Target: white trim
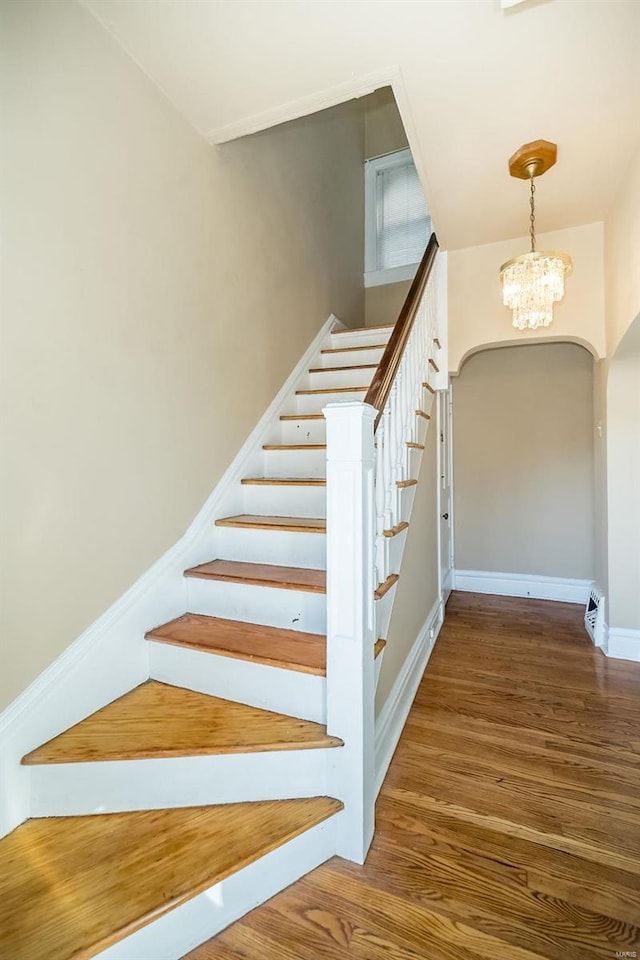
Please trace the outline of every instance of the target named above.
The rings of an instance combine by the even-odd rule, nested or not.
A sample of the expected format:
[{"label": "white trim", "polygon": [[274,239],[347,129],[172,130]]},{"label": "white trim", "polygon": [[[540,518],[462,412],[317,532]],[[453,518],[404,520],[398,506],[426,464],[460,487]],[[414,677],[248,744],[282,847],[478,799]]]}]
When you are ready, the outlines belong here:
[{"label": "white trim", "polygon": [[180,615],[187,609],[184,569],[211,558],[214,531],[213,520],[226,509],[236,513],[242,493],[240,479],[249,473],[254,459],[261,456],[262,443],[279,428],[279,416],[300,382],[306,382],[308,368],[330,332],[337,327],[344,330],[344,325],[332,314],[323,325],[182,538],[155,563],[0,715],[2,746],[0,753],[0,793],[3,799],[0,815],[0,837],[29,817],[30,769],[19,765],[22,756],[149,678],[149,650],[143,634],[151,627]]},{"label": "white trim", "polygon": [[602,650],[608,657],[636,662],[640,662],[640,629],[618,628],[608,627],[605,623],[604,630],[604,641],[602,645]]},{"label": "white trim", "polygon": [[326,773],[329,750],[341,749],[334,748],[253,752],[240,754],[74,763],[40,764],[32,767],[31,817],[99,815],[118,812],[323,796],[327,795]]},{"label": "white trim", "polygon": [[395,283],[414,279],[419,263],[413,263],[387,269],[368,271],[364,273],[364,285],[366,288]]},{"label": "white trim", "polygon": [[415,696],[442,625],[444,617],[444,607],[438,598],[432,607],[406,659],[376,720],[375,739],[375,793],[379,792],[404,727]]},{"label": "white trim", "polygon": [[541,575],[519,574],[499,572],[455,569],[455,589],[460,591],[507,596],[541,599],[581,604],[585,604],[588,597],[592,581],[588,580],[550,577]]},{"label": "white trim", "polygon": [[344,813],[338,813],[196,896],[162,915],[156,920],[98,954],[97,960],[177,960],[280,891],[330,858],[336,851],[336,834]]},{"label": "white trim", "polygon": [[352,78],[325,89],[269,109],[226,125],[214,128],[203,135],[211,144],[219,144],[263,130],[276,125],[309,115],[369,94],[382,87],[389,85],[395,90],[400,83],[400,69],[396,64],[366,74],[359,78]]}]

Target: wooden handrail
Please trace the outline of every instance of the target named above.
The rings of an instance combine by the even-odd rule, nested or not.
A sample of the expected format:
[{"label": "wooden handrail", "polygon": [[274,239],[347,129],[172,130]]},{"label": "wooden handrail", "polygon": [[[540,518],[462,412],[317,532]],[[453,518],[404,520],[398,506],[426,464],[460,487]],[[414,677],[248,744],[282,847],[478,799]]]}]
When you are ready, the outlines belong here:
[{"label": "wooden handrail", "polygon": [[421,298],[431,273],[439,246],[436,235],[432,233],[421,261],[382,357],[375,373],[364,402],[374,407],[378,412],[375,422],[375,429],[377,427],[397,373],[415,318]]}]

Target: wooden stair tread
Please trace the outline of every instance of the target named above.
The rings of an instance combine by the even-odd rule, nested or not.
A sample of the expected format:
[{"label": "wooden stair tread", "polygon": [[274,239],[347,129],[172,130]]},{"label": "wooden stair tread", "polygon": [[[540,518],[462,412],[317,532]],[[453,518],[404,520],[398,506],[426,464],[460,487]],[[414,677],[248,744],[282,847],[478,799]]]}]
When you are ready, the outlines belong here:
[{"label": "wooden stair tread", "polygon": [[332,330],[331,332],[332,336],[337,335],[350,335],[364,333],[368,333],[375,330],[385,330],[387,329],[392,330],[395,326],[395,321],[392,323],[366,326],[362,327],[347,328],[338,330]]},{"label": "wooden stair tread", "polygon": [[281,415],[279,419],[282,421],[311,420],[324,420],[325,418],[323,413],[318,413],[316,414],[295,414]]},{"label": "wooden stair tread", "polygon": [[326,593],[326,572],[322,570],[216,559],[185,570],[185,576],[294,590],[322,593]]},{"label": "wooden stair tread", "polygon": [[384,350],[386,346],[386,343],[377,343],[379,344],[368,345],[370,344],[347,347],[325,348],[320,351],[324,354],[347,353],[362,350]]},{"label": "wooden stair tread", "polygon": [[328,394],[336,394],[349,393],[366,392],[369,388],[368,384],[363,386],[329,387],[310,389],[299,389],[295,391],[297,395],[303,395],[307,396],[311,395]]},{"label": "wooden stair tread", "polygon": [[397,481],[396,486],[401,489],[407,488],[418,484],[417,479],[404,479],[406,480]]},{"label": "wooden stair tread", "polygon": [[175,645],[232,658],[245,660],[319,676],[326,676],[326,636],[196,614],[187,613],[146,633],[146,639]]},{"label": "wooden stair tread", "polygon": [[388,529],[383,530],[383,535],[388,538],[391,538],[399,534],[405,530],[409,527],[409,523],[406,521],[402,521],[393,527]]},{"label": "wooden stair tread", "polygon": [[376,659],[382,652],[386,646],[386,640],[379,638],[376,642],[374,648],[374,659]]},{"label": "wooden stair tread", "polygon": [[387,592],[399,581],[399,574],[392,574],[383,582],[382,582],[374,592],[374,598],[377,600],[382,599]]},{"label": "wooden stair tread", "polygon": [[435,394],[435,389],[430,383],[425,381],[422,385],[424,389],[425,387],[431,394]]},{"label": "wooden stair tread", "polygon": [[280,478],[257,477],[253,478],[243,478],[240,484],[249,485],[284,485],[320,486],[326,486],[326,479],[322,478]]},{"label": "wooden stair tread", "polygon": [[326,450],[326,444],[311,444],[307,443],[305,444],[264,444],[262,449],[268,451],[286,451],[309,450]]},{"label": "wooden stair tread", "polygon": [[114,701],[25,756],[22,764],[90,762],[262,752],[339,746],[342,742],[326,735],[326,726],[150,680]]},{"label": "wooden stair tread", "polygon": [[435,361],[431,358],[430,357],[428,362],[431,367],[437,372],[439,372],[439,367]]},{"label": "wooden stair tread", "polygon": [[258,515],[237,515],[216,520],[216,526],[271,530],[284,530],[290,532],[297,532],[326,533],[326,520],[322,518],[303,518]]},{"label": "wooden stair tread", "polygon": [[0,841],[0,956],[9,960],[86,960],[338,812],[343,804],[328,797],[307,798],[76,817],[58,817],[30,820]]},{"label": "wooden stair tread", "polygon": [[353,365],[311,368],[308,373],[325,373],[342,371],[365,370],[371,369],[373,370],[377,369],[378,364],[357,364]]},{"label": "wooden stair tread", "polygon": [[416,416],[420,416],[424,419],[428,420],[432,419],[430,415],[424,411],[420,409],[416,409],[415,412]]},{"label": "wooden stair tread", "polygon": [[424,450],[426,445],[422,444],[416,442],[408,441],[407,440],[406,445],[409,449]]}]

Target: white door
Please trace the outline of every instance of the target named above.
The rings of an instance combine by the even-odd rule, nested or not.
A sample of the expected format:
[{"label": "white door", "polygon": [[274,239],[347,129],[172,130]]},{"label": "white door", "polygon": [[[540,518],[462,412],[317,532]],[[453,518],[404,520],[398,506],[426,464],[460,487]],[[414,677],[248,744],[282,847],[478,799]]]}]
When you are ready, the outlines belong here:
[{"label": "white door", "polygon": [[441,602],[445,604],[452,590],[453,582],[452,489],[451,407],[451,390],[437,392],[438,458],[438,497],[439,519],[439,575]]}]

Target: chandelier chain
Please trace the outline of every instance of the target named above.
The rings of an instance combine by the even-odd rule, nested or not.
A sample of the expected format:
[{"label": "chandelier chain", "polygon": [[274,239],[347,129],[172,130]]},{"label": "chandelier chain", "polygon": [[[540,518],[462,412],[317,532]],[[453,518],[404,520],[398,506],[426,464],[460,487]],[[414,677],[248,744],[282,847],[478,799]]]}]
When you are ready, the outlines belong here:
[{"label": "chandelier chain", "polygon": [[530,180],[530,184],[531,188],[530,193],[530,227],[531,249],[531,253],[535,252],[535,186],[534,177],[532,173]]}]

